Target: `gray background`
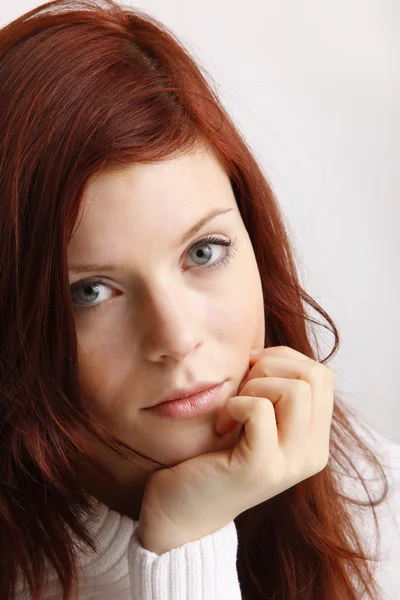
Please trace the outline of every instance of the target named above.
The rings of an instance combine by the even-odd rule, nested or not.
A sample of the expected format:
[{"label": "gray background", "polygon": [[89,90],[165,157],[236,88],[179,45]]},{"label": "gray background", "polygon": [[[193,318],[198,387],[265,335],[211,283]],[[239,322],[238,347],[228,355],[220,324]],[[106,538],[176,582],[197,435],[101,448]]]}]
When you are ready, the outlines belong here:
[{"label": "gray background", "polygon": [[[144,10],[168,25],[215,80],[222,100],[257,156],[278,198],[295,246],[302,285],[333,318],[341,336],[341,349],[330,365],[337,375],[337,388],[370,424],[387,437],[400,443],[399,292],[400,152],[400,3],[396,0],[337,0],[333,2],[286,0],[217,0],[146,0],[139,3],[126,2]],[[5,24],[41,3],[33,0],[14,0],[13,4],[0,7],[0,25]],[[319,328],[327,353],[334,339],[324,328]]]}]

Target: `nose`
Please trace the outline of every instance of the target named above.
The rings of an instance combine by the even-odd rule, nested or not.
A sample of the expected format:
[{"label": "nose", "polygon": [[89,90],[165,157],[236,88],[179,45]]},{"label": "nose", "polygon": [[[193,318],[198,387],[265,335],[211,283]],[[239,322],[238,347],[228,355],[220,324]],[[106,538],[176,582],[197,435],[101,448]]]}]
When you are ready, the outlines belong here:
[{"label": "nose", "polygon": [[201,330],[202,326],[202,311],[204,311],[204,305],[198,295],[196,302],[195,294],[181,288],[177,289],[171,281],[169,285],[158,285],[156,289],[152,289],[151,294],[147,294],[143,314],[143,321],[142,350],[144,359],[152,362],[169,361],[182,361],[203,343]]}]

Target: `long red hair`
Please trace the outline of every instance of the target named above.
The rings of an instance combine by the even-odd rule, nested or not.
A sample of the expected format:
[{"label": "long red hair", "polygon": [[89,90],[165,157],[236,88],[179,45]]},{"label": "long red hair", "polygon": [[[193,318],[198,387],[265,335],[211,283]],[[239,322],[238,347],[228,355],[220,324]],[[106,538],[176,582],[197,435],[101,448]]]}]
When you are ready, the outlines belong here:
[{"label": "long red hair", "polygon": [[[72,591],[76,573],[73,535],[96,549],[83,519],[94,508],[90,497],[80,485],[77,475],[83,459],[92,460],[88,446],[79,433],[82,425],[122,454],[130,450],[100,427],[83,408],[78,380],[78,353],[69,286],[66,251],[89,179],[101,171],[134,162],[158,161],[190,151],[200,139],[211,145],[228,173],[243,220],[251,238],[262,281],[265,309],[265,346],[287,345],[324,364],[337,353],[340,338],[333,320],[300,286],[292,248],[276,199],[256,159],[221,104],[211,83],[177,38],[161,23],[136,9],[121,6],[112,1],[56,0],[34,9],[0,29],[0,439],[2,448],[0,470],[0,598],[14,599],[18,578],[25,582],[33,600],[40,600],[46,563],[56,570],[66,599]],[[350,515],[361,502],[342,494],[335,466],[354,474],[355,479],[364,481],[352,460],[357,453],[382,476],[382,497],[367,503],[375,518],[375,506],[387,498],[388,481],[380,463],[352,426],[350,408],[336,394],[332,425],[330,460],[323,471],[235,518],[239,541],[237,569],[244,599],[357,600],[359,589],[378,599],[370,560]],[[332,333],[335,343],[329,355],[323,358],[311,345],[309,324],[321,325]],[[306,304],[323,317],[327,325],[316,320],[306,310]]]}]

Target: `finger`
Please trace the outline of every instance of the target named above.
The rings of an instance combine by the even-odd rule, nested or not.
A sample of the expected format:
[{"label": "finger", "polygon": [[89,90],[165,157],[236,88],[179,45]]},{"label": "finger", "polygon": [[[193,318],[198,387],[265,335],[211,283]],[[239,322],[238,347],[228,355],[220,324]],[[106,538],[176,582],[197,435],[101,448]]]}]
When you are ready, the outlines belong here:
[{"label": "finger", "polygon": [[254,376],[258,376],[259,368],[255,371],[252,371],[257,363],[273,357],[280,359],[278,357],[301,361],[316,362],[296,351],[285,347],[270,347],[260,351],[258,354],[251,354],[249,361],[249,368],[245,376],[242,380],[239,386],[238,393],[240,392],[246,382]]},{"label": "finger", "polygon": [[309,437],[311,418],[312,391],[310,385],[303,380],[287,379],[275,377],[253,379],[249,382],[243,392],[245,396],[263,397],[269,400],[274,406],[279,445],[287,454],[295,454],[302,451],[306,441]]},{"label": "finger", "polygon": [[232,398],[228,401],[229,411],[234,420],[244,425],[244,432],[232,454],[232,460],[242,461],[243,460],[248,464],[256,465],[255,463],[262,465],[267,457],[271,459],[276,455],[279,445],[274,406],[268,399],[246,396],[237,396]]},{"label": "finger", "polygon": [[270,346],[266,348],[261,348],[257,350],[252,350],[250,353],[250,358],[249,362],[253,364],[261,358],[265,356],[286,356],[289,358],[294,358],[300,360],[314,360],[309,357],[297,351],[292,348],[285,346]]},{"label": "finger", "polygon": [[310,429],[313,430],[320,429],[323,435],[330,426],[333,408],[333,397],[334,375],[332,371],[327,367],[316,361],[310,360],[300,360],[287,357],[288,356],[263,356],[250,370],[241,389],[240,394],[242,394],[246,384],[256,378],[280,377],[306,381],[311,386],[312,394]]}]

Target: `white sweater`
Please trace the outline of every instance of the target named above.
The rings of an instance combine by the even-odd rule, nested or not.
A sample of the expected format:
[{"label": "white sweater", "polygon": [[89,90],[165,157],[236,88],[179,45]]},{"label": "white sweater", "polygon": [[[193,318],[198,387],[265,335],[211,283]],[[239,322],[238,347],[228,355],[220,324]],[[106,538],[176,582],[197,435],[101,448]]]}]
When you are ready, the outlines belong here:
[{"label": "white sweater", "polygon": [[[241,600],[241,593],[236,566],[238,537],[234,521],[207,536],[159,555],[148,551],[140,545],[137,535],[138,522],[109,509],[99,501],[96,521],[90,525],[98,543],[98,555],[78,553],[81,567],[78,600]],[[400,600],[400,445],[390,441],[369,426],[369,431],[373,434],[376,454],[383,462],[391,486],[389,500],[377,507],[381,532],[380,562],[376,570],[376,579],[381,588],[383,600]],[[367,511],[364,516],[355,515],[355,520],[374,551],[373,520]],[[48,585],[42,600],[59,600],[61,596],[55,577],[49,573]],[[357,482],[343,478],[343,487],[354,493]],[[374,497],[374,484],[372,480],[369,488]],[[367,499],[362,492],[360,483],[360,498]],[[363,469],[363,474],[368,475],[367,469]]]}]

